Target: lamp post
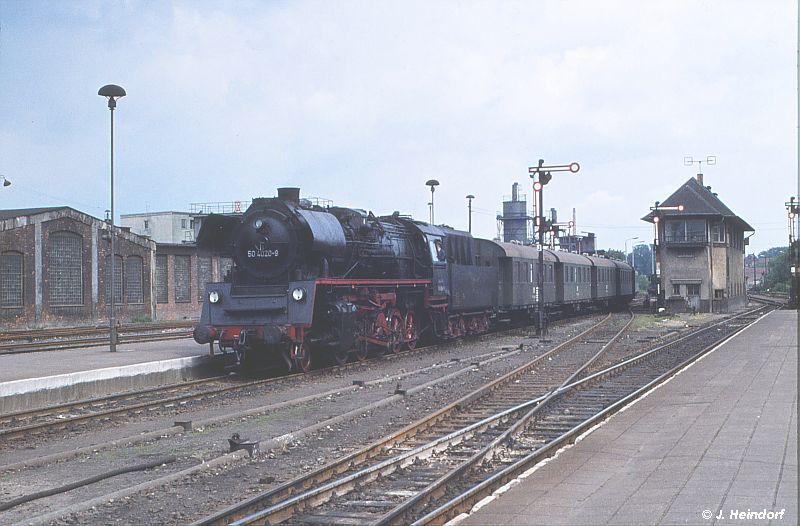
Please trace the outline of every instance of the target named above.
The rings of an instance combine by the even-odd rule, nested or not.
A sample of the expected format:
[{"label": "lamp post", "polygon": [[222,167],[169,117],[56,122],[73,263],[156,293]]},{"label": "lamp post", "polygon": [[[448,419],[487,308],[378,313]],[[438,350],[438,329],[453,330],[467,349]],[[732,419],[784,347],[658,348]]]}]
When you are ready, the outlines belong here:
[{"label": "lamp post", "polygon": [[434,195],[435,187],[441,184],[437,180],[433,179],[429,179],[425,184],[430,187],[431,194],[430,211],[430,224],[433,225],[434,223]]},{"label": "lamp post", "polygon": [[4,180],[3,181],[2,187],[7,187],[11,185],[12,184],[10,180],[5,177],[4,175],[0,175],[0,179]]},{"label": "lamp post", "polygon": [[639,246],[646,246],[645,242],[640,242],[633,244],[631,250],[631,265],[634,269],[634,273],[636,272],[635,263],[635,248]]},{"label": "lamp post", "polygon": [[[660,206],[660,202],[656,201],[654,207],[650,208],[653,214],[654,234],[653,255],[652,253],[653,263],[653,273],[656,286],[656,310],[663,305],[662,294],[663,293],[660,280],[660,255],[659,228],[660,216],[659,212],[666,211],[684,211],[684,205],[670,206]],[[712,299],[708,302],[711,306]]]},{"label": "lamp post", "polygon": [[116,100],[126,95],[125,90],[119,86],[111,84],[99,88],[98,95],[108,98],[107,99],[111,117],[110,124],[110,182],[111,220],[110,224],[111,264],[110,301],[111,300],[110,308],[109,325],[110,333],[109,337],[110,351],[116,353],[117,333],[115,315],[115,277],[116,273],[115,264],[115,243],[114,220],[114,111],[116,107]]},{"label": "lamp post", "polygon": [[468,200],[468,231],[471,235],[471,225],[472,207],[471,205],[472,201],[475,197],[474,195],[470,194],[469,193],[466,197]]},{"label": "lamp post", "polygon": [[627,258],[628,254],[627,245],[628,241],[637,240],[640,238],[637,236],[635,237],[629,238],[625,240],[624,245],[624,246],[626,261],[627,263]]}]

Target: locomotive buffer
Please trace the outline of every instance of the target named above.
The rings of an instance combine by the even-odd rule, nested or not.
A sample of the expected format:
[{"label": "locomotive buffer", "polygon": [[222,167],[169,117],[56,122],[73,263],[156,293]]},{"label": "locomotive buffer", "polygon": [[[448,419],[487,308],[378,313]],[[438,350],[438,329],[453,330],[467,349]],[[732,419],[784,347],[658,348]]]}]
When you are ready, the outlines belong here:
[{"label": "locomotive buffer", "polygon": [[538,166],[529,167],[529,175],[533,180],[535,214],[534,220],[538,235],[538,251],[537,302],[538,319],[537,328],[537,333],[544,336],[547,332],[547,319],[545,315],[544,298],[544,235],[551,227],[544,218],[543,191],[543,186],[550,182],[553,172],[566,172],[577,173],[580,169],[579,163],[575,162],[565,165],[554,165],[544,166],[544,159],[539,159]]}]

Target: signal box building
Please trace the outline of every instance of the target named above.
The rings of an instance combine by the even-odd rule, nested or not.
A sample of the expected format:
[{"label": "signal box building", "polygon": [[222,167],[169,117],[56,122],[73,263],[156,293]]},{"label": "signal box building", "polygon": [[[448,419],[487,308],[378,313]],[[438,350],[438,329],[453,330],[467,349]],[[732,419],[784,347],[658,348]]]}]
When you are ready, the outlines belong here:
[{"label": "signal box building", "polygon": [[699,312],[724,312],[744,306],[747,302],[744,267],[745,232],[755,232],[752,227],[728,208],[708,186],[704,186],[702,173],[695,178],[691,178],[656,208],[668,208],[664,210],[655,210],[641,219],[656,225],[656,275],[660,289],[659,299],[669,311],[675,312],[695,310]]}]

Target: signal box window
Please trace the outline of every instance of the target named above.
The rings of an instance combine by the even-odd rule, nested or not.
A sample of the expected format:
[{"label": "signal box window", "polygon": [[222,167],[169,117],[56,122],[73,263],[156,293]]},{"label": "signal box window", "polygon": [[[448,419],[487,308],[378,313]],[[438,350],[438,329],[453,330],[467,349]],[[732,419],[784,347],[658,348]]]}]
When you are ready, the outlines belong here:
[{"label": "signal box window", "polygon": [[700,285],[698,284],[688,284],[687,287],[687,295],[692,296],[699,296],[700,294]]},{"label": "signal box window", "polygon": [[678,284],[673,284],[673,295],[678,296],[680,296],[680,285]]}]

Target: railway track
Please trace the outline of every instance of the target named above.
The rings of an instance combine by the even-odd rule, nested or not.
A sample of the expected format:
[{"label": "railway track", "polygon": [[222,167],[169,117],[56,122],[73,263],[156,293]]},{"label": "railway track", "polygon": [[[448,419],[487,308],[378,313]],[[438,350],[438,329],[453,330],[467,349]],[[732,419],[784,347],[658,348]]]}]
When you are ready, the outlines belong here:
[{"label": "railway track", "polygon": [[[153,410],[212,398],[225,393],[267,385],[276,381],[306,376],[312,376],[333,371],[344,371],[362,365],[361,360],[341,365],[334,365],[306,373],[292,373],[265,371],[271,377],[247,382],[236,382],[234,378],[226,375],[128,392],[72,402],[25,411],[21,411],[0,415],[0,445],[2,439],[41,434],[47,432],[69,428],[77,424],[87,424],[92,421],[102,421],[129,413],[141,413]],[[435,350],[447,342],[379,356],[380,360],[390,360],[400,358],[409,354]],[[498,331],[492,334],[510,333],[521,329],[516,327],[502,331]],[[564,324],[564,320],[558,320],[553,326]],[[482,337],[481,335],[469,339]]]},{"label": "railway track", "polygon": [[585,369],[598,361],[628,325],[608,321],[562,345],[532,362],[419,422],[395,434],[294,481],[290,481],[239,504],[208,517],[194,524],[412,524],[439,523],[469,509],[472,505],[643,392],[673,374],[675,370],[744,327],[770,306],[720,322],[590,375]]},{"label": "railway track", "polygon": [[[24,519],[25,523],[48,523],[53,518],[74,512],[76,506],[94,506],[98,502],[118,499],[128,491],[125,481],[114,479],[118,471],[116,463],[109,465],[108,458],[113,457],[112,450],[119,449],[127,468],[130,464],[130,456],[125,451],[153,440],[148,447],[148,459],[161,450],[166,458],[171,454],[179,460],[170,467],[156,470],[154,479],[143,472],[130,487],[159,487],[167,482],[194,476],[197,472],[237,463],[247,456],[246,450],[219,454],[215,445],[212,449],[218,456],[203,454],[199,464],[196,449],[179,454],[180,444],[199,440],[199,436],[192,438],[186,427],[179,431],[177,425],[112,440],[106,443],[94,443],[76,450],[65,450],[4,466],[4,470],[21,478],[20,485],[33,484],[38,487],[35,469],[44,467],[49,470],[64,473],[66,468],[58,463],[77,459],[82,473],[93,473],[92,482],[101,475],[111,480],[102,490],[109,492],[102,496],[82,500],[62,510],[56,510],[34,519],[24,513],[11,521]],[[371,388],[385,386],[394,387],[396,381],[403,380],[410,398],[427,391],[434,385],[451,383],[454,378],[470,376],[477,370],[492,363],[501,363],[516,355],[520,358],[537,350],[514,343],[513,345],[481,346],[480,354],[426,364],[419,364],[411,369],[403,367],[388,376],[380,374],[370,379],[341,383],[343,367],[335,367],[330,379],[332,388],[302,396],[294,396],[288,399],[266,399],[267,405],[260,405],[240,411],[229,412],[193,422],[192,430],[196,430],[209,441],[225,440],[230,436],[228,428],[218,424],[229,421],[237,421],[264,413],[277,413],[313,400],[328,400],[351,391],[358,399],[366,395],[371,401],[367,404],[354,405],[351,412],[357,416],[364,412],[403,403],[403,395]],[[291,426],[281,435],[253,436],[252,429],[245,436],[263,450],[281,449],[300,437],[337,426],[336,420],[351,418],[321,410],[319,419],[306,420],[306,425],[298,429]],[[9,509],[31,501],[62,493],[68,487],[83,486],[83,481],[74,481],[67,475],[68,486],[47,489],[45,496],[42,492],[21,493],[8,503]],[[165,444],[164,439],[173,435],[183,435],[189,438]],[[302,382],[308,380],[314,382],[313,373],[297,378]],[[289,392],[293,384],[289,383],[283,386]],[[353,364],[356,371],[361,371],[360,364]],[[585,327],[591,320],[580,324]],[[88,487],[80,491],[91,492]],[[49,506],[45,501],[42,510]],[[365,388],[364,395],[358,393]]]},{"label": "railway track", "polygon": [[[363,362],[353,362],[343,365],[337,365],[315,370],[309,373],[275,373],[266,378],[250,381],[237,381],[238,377],[226,375],[128,392],[56,405],[28,411],[22,411],[0,415],[0,440],[24,436],[32,436],[73,427],[79,424],[84,425],[94,421],[105,421],[112,418],[128,414],[141,414],[161,408],[185,405],[192,402],[212,398],[232,392],[257,388],[279,381],[320,375],[332,372],[341,372],[361,366]],[[434,350],[443,344],[437,344],[379,357],[383,360],[399,359],[411,353]]]},{"label": "railway track", "polygon": [[[449,435],[454,430],[483,421],[485,414],[493,414],[530,398],[529,392],[546,393],[555,388],[579,368],[585,365],[597,356],[597,340],[610,341],[633,317],[629,314],[621,317],[609,315],[597,324],[521,367],[509,373],[421,421],[340,460],[311,473],[306,477],[282,485],[265,494],[208,518],[197,524],[226,524],[293,495],[302,493],[311,486],[322,485],[336,477],[364,464],[381,473],[382,463],[405,452],[413,451],[421,443],[426,444]],[[289,505],[293,509],[303,508],[308,501],[303,500]],[[273,514],[264,520],[273,521],[280,520]],[[319,495],[308,495],[308,499],[320,499]],[[331,490],[342,490],[337,486]]]},{"label": "railway track", "polygon": [[290,377],[270,378],[247,382],[239,381],[227,375],[191,381],[175,385],[163,386],[58,405],[30,411],[21,411],[0,416],[0,445],[4,439],[23,436],[28,437],[48,432],[70,428],[80,424],[87,424],[92,421],[103,421],[114,417],[131,413],[138,414],[160,408],[184,405],[190,402],[212,398],[232,391],[250,389]]},{"label": "railway track", "polygon": [[[44,351],[72,349],[76,348],[107,345],[109,341],[109,327],[71,327],[50,329],[5,331],[0,334],[0,355]],[[119,327],[118,343],[136,343],[186,338],[191,337],[193,322],[166,322],[164,323],[155,323],[124,325]]]},{"label": "railway track", "polygon": [[783,308],[787,306],[789,299],[787,295],[771,294],[758,294],[750,293],[749,298],[753,301],[767,305],[771,305],[776,307]]}]

